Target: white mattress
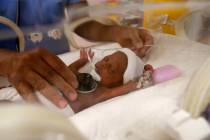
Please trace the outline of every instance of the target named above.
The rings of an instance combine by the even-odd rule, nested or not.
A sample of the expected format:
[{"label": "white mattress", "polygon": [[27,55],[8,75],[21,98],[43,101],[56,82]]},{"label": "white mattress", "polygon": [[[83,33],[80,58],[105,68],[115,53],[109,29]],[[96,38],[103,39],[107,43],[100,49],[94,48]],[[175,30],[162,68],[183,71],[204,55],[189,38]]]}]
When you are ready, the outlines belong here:
[{"label": "white mattress", "polygon": [[194,73],[202,64],[206,60],[210,53],[210,47],[190,41],[179,39],[175,37],[161,34],[155,35],[158,39],[152,51],[151,56],[148,60],[148,63],[152,64],[155,67],[171,64],[176,66],[182,70],[183,74],[181,77],[146,89],[137,91],[124,96],[118,97],[102,103],[96,105],[77,114],[70,118],[86,137],[91,140],[169,140],[170,138],[167,132],[167,119],[171,116],[172,112],[176,110],[184,93],[188,83]]}]

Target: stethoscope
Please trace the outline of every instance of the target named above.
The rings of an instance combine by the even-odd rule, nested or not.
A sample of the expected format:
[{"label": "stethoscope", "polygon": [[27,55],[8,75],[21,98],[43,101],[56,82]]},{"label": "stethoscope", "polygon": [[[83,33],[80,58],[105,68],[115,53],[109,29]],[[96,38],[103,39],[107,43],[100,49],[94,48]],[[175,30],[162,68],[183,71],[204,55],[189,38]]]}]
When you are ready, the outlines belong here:
[{"label": "stethoscope", "polygon": [[[77,79],[79,83],[79,85],[77,89],[78,93],[85,94],[94,92],[97,88],[98,84],[96,80],[95,80],[97,77],[94,79],[92,75],[88,73],[79,73],[77,77]],[[88,60],[90,64],[91,69],[95,71],[96,69],[96,68],[92,60],[89,55],[88,53]],[[98,81],[100,81],[100,77],[99,76]]]},{"label": "stethoscope", "polygon": [[[87,73],[80,73],[77,75],[77,79],[79,83],[79,85],[77,89],[78,92],[82,94],[85,94],[94,92],[97,88],[98,84],[96,80],[95,80],[91,74]],[[95,71],[95,69],[96,69],[94,64],[91,59],[89,55],[88,56],[88,60],[90,64],[91,69]]]}]

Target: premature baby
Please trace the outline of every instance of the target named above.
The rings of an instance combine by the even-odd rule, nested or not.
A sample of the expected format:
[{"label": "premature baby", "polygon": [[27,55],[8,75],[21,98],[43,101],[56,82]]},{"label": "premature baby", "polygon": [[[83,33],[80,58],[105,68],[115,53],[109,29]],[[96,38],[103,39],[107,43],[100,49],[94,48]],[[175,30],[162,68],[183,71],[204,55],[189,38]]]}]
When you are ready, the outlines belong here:
[{"label": "premature baby", "polygon": [[76,112],[102,101],[118,96],[123,95],[136,89],[137,87],[137,81],[144,71],[144,64],[140,58],[132,51],[126,48],[114,48],[116,49],[105,50],[101,50],[93,49],[93,51],[89,50],[81,49],[80,52],[80,58],[68,67],[77,75],[80,73],[87,73],[91,74],[94,79],[98,82],[98,87],[94,92],[86,94],[79,94],[78,100],[74,102],[70,102],[72,109]]},{"label": "premature baby", "polygon": [[80,52],[80,59],[70,65],[71,70],[77,75],[79,74],[77,73],[88,73],[92,75],[95,80],[99,82],[103,86],[112,88],[126,83],[137,78],[141,75],[142,75],[144,67],[144,64],[140,58],[133,52],[129,49],[125,48],[118,48],[120,49],[102,50],[94,50],[92,53],[90,49],[88,53],[84,48]]}]

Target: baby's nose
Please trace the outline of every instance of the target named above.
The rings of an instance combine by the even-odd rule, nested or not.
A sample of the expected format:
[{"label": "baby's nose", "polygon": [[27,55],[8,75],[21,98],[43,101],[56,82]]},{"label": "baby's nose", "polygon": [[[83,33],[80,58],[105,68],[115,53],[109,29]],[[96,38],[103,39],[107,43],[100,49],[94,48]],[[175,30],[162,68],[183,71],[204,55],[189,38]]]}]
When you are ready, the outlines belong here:
[{"label": "baby's nose", "polygon": [[101,62],[96,63],[95,67],[96,65],[96,69],[98,67],[99,68],[104,66],[104,65],[103,61],[99,61]]},{"label": "baby's nose", "polygon": [[95,64],[96,69],[98,69],[100,67],[100,63],[99,62]]}]

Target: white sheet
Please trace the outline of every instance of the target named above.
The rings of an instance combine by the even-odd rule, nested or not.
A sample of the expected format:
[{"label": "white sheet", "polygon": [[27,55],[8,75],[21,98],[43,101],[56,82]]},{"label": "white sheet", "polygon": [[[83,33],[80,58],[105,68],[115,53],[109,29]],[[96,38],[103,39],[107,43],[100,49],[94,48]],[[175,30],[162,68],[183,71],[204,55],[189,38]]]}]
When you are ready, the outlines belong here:
[{"label": "white sheet", "polygon": [[118,97],[102,103],[96,105],[77,114],[69,119],[72,120],[85,136],[91,140],[169,140],[170,138],[167,133],[167,120],[171,115],[173,111],[177,109],[181,98],[193,73],[197,70],[210,54],[210,48],[207,46],[193,42],[176,38],[176,37],[161,34],[156,36],[158,40],[152,51],[151,57],[148,60],[148,64],[149,63],[156,67],[164,65],[171,64],[176,66],[181,69],[183,73],[182,77],[142,90],[137,91],[132,93],[125,96]]},{"label": "white sheet", "polygon": [[[165,35],[159,34],[161,35],[155,35],[158,40],[152,51],[151,57],[147,61],[155,67],[171,64],[176,66],[182,70],[183,76],[174,80],[161,84],[123,96],[112,99],[94,106],[81,112],[70,118],[86,137],[92,140],[166,140],[170,139],[166,130],[166,123],[172,112],[176,109],[179,102],[192,75],[206,59],[210,53],[210,48],[207,46]],[[79,57],[79,53],[75,52],[70,54],[64,54],[59,57],[67,64],[71,63]],[[12,98],[12,100],[21,100],[11,92],[12,93],[4,98]],[[6,92],[6,89],[2,89],[0,93]]]}]

